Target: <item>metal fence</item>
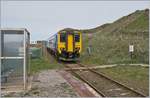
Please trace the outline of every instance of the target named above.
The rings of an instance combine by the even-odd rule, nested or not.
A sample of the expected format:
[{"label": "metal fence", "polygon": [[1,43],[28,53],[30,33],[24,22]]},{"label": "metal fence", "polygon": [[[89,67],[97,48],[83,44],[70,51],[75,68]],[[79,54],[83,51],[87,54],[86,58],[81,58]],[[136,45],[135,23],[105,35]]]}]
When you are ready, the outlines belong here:
[{"label": "metal fence", "polygon": [[0,56],[1,74],[1,88],[2,92],[4,90],[10,89],[15,90],[18,88],[19,89],[26,89],[28,80],[29,66],[29,54],[28,56],[29,50],[30,36],[29,32],[25,29],[21,28],[22,29],[17,29],[3,28],[5,29],[0,29]]},{"label": "metal fence", "polygon": [[31,54],[31,58],[34,58],[32,59],[36,58],[40,58],[42,55],[42,49],[40,48],[32,47],[31,49],[30,47]]}]

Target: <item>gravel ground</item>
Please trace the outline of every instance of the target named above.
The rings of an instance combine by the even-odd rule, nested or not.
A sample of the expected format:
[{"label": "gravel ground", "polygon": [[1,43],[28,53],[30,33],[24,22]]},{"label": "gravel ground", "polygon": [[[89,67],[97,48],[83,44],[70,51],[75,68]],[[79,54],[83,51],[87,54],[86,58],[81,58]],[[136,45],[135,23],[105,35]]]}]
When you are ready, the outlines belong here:
[{"label": "gravel ground", "polygon": [[66,81],[66,80],[61,77],[56,71],[57,70],[45,70],[47,71],[43,71],[38,74],[36,74],[33,78],[32,87],[30,91],[24,96],[34,96],[49,97],[47,96],[56,97],[74,97],[78,96],[73,89]]},{"label": "gravel ground", "polygon": [[61,74],[58,74],[56,70],[44,70],[46,71],[42,71],[39,73],[34,75],[32,81],[31,89],[24,94],[23,92],[17,93],[10,93],[2,96],[20,97],[22,96],[29,97],[77,97],[79,96],[74,90],[70,84],[68,84],[66,80],[59,75]]}]

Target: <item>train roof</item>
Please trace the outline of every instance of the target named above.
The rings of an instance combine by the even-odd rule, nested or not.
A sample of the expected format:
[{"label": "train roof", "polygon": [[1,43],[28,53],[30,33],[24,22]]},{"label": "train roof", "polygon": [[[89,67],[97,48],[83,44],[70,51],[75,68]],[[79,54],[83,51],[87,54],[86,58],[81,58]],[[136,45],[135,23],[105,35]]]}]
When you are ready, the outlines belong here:
[{"label": "train roof", "polygon": [[76,31],[80,31],[75,29],[70,28],[66,28],[64,29],[63,29],[59,31],[60,33],[64,31],[71,32]]}]

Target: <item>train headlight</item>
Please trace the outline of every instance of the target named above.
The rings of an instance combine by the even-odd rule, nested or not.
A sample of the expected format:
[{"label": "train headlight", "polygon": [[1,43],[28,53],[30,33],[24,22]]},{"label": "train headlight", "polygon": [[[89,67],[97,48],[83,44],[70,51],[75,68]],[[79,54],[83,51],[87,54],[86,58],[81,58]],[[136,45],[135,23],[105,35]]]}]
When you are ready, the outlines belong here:
[{"label": "train headlight", "polygon": [[65,48],[60,48],[61,51],[65,51]]},{"label": "train headlight", "polygon": [[78,51],[80,50],[80,47],[76,47],[75,50]]}]

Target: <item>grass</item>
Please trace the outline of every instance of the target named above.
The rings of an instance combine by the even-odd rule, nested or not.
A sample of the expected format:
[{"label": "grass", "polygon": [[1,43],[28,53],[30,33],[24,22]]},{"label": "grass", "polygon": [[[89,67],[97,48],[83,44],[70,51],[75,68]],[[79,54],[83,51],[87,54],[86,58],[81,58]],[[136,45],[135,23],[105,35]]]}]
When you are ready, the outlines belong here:
[{"label": "grass", "polygon": [[119,81],[129,86],[130,87],[132,87],[146,94],[147,95],[148,95],[149,89],[149,68],[145,67],[137,66],[121,65],[118,66],[110,68],[100,69],[98,71],[102,72],[107,75],[114,79]]},{"label": "grass", "polygon": [[46,70],[51,69],[61,68],[63,66],[61,64],[57,63],[57,61],[52,57],[48,59],[43,57],[40,58],[32,59],[31,60],[31,74],[33,74],[42,70]]},{"label": "grass", "polygon": [[[101,29],[95,33],[92,33],[92,38],[89,42],[88,37],[88,33],[83,33],[83,50],[81,56],[81,62],[87,64],[93,64],[97,65],[108,64],[122,64],[120,63],[128,64],[132,62],[133,63],[141,63],[148,64],[149,62],[149,38],[148,27],[149,27],[148,20],[149,22],[148,14],[147,16],[145,10],[140,10],[142,11],[137,11],[116,21],[115,22],[108,25],[103,29]],[[131,60],[128,48],[131,43],[134,45],[134,55],[132,59],[133,60]],[[88,56],[87,49],[87,48],[90,43],[92,45],[91,52],[91,56]]]},{"label": "grass", "polygon": [[149,23],[148,19],[148,15],[147,17],[146,13],[142,13],[140,17],[139,17],[134,21],[127,26],[126,28],[127,28],[131,30],[147,30],[148,28]]}]

